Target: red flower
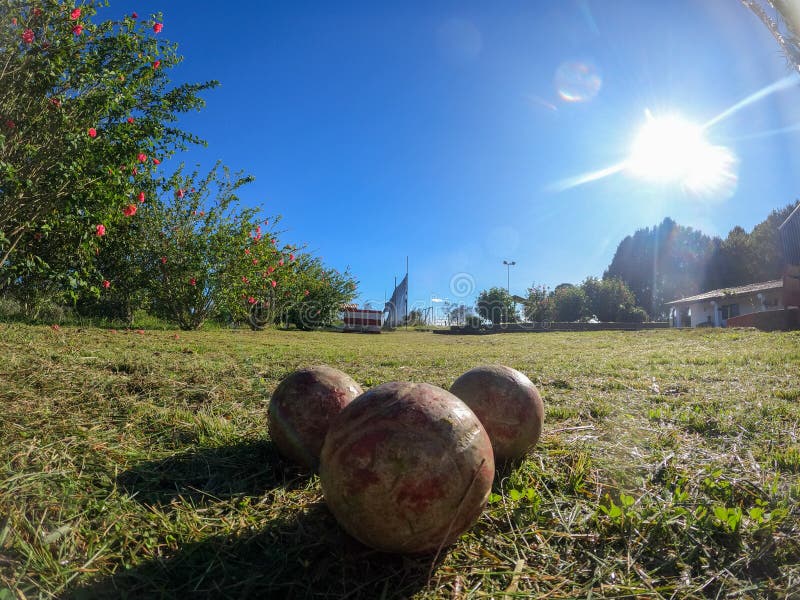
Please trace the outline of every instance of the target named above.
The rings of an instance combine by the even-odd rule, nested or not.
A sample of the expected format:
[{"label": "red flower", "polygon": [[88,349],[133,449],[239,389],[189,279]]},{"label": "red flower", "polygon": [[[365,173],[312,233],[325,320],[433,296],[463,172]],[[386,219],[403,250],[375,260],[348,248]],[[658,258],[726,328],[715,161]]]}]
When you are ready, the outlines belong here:
[{"label": "red flower", "polygon": [[72,31],[75,36],[80,36],[83,32],[83,26],[80,24],[78,24],[73,27]]},{"label": "red flower", "polygon": [[289,260],[293,262],[295,260],[295,256],[294,254],[290,254],[289,256]]},{"label": "red flower", "polygon": [[161,257],[161,262],[162,264],[166,264],[167,260],[168,259],[164,256]]},{"label": "red flower", "polygon": [[136,205],[132,204],[129,205],[123,209],[123,214],[128,217],[130,217],[136,214],[137,210],[137,209]]},{"label": "red flower", "polygon": [[177,339],[175,340],[179,339],[180,336],[178,334],[174,334],[173,337],[173,339]]},{"label": "red flower", "polygon": [[134,19],[138,19],[138,14],[135,12],[134,11],[131,15],[131,18]]},{"label": "red flower", "polygon": [[102,283],[102,287],[105,289],[111,288],[110,287],[111,284],[109,280],[104,280]]},{"label": "red flower", "polygon": [[244,251],[245,254],[248,255],[250,254],[250,249],[246,248]]},{"label": "red flower", "polygon": [[200,211],[199,215],[202,216],[206,215],[205,214],[205,212],[204,211]]},{"label": "red flower", "polygon": [[254,304],[256,303],[256,299],[252,296],[248,298],[248,303],[250,304]]},{"label": "red flower", "polygon": [[259,264],[258,263],[258,259],[254,258],[252,260],[252,264],[255,265]]},{"label": "red flower", "polygon": [[304,292],[304,295],[307,296],[311,293],[309,291],[307,288]]},{"label": "red flower", "polygon": [[138,169],[135,167],[133,167],[131,171],[131,172],[133,176],[137,176],[138,174]]},{"label": "red flower", "polygon": [[88,129],[88,134],[90,138],[95,138],[97,135],[97,130],[94,128],[92,127]]},{"label": "red flower", "polygon": [[282,259],[278,261],[278,266],[283,266],[284,264],[284,260]]},{"label": "red flower", "polygon": [[142,329],[138,329],[137,331],[136,329],[136,333],[140,335],[144,335],[145,333],[146,332]]},{"label": "red flower", "polygon": [[142,191],[140,191],[138,195],[138,200],[140,203],[144,203],[145,201],[145,193]]},{"label": "red flower", "polygon": [[79,8],[74,8],[70,13],[70,19],[73,20],[77,20],[81,15],[81,9]]},{"label": "red flower", "polygon": [[142,153],[139,153],[137,159],[138,157],[138,162],[143,163],[147,162],[147,158],[146,154]]},{"label": "red flower", "polygon": [[33,9],[33,15],[37,17],[42,15],[42,11],[39,7]]},{"label": "red flower", "polygon": [[190,278],[189,282],[191,286],[196,286],[196,279],[194,278]]},{"label": "red flower", "polygon": [[152,63],[152,68],[155,70],[159,68],[161,63],[161,61],[159,60],[157,60]]},{"label": "red flower", "polygon": [[52,330],[56,331],[60,331],[60,327],[58,324],[54,324],[51,326]]},{"label": "red flower", "polygon": [[156,158],[152,158],[152,160],[153,164],[157,165],[161,164],[161,160],[160,160]]},{"label": "red flower", "polygon": [[23,42],[27,44],[32,44],[35,38],[34,33],[30,28],[27,28],[23,33],[21,37],[22,37]]},{"label": "red flower", "polygon": [[106,234],[106,229],[104,225],[103,224],[100,224],[96,225],[96,236],[101,237]]},{"label": "red flower", "polygon": [[55,97],[52,97],[50,101],[52,105],[58,108],[61,106],[61,101],[59,98]]},{"label": "red flower", "polygon": [[133,117],[129,117],[128,116],[127,121],[129,124],[133,124],[134,123],[134,119]]},{"label": "red flower", "polygon": [[271,280],[271,285],[274,289],[277,285],[277,282],[275,280]]},{"label": "red flower", "polygon": [[249,282],[248,278],[245,276],[242,277],[242,282],[246,284],[250,283]]},{"label": "red flower", "polygon": [[268,267],[268,273],[270,273],[270,275],[273,271],[274,273],[275,268],[273,266],[269,266],[271,267]]},{"label": "red flower", "polygon": [[8,119],[5,123],[7,128],[12,129],[14,129],[16,126],[14,122],[12,120]]},{"label": "red flower", "polygon": [[17,25],[17,20],[16,18],[12,18],[11,21],[12,25],[15,26]]},{"label": "red flower", "polygon": [[181,189],[178,189],[176,193],[176,196],[179,198],[183,198],[185,195],[185,190]]},{"label": "red flower", "polygon": [[163,24],[158,22],[155,22],[153,26],[153,32],[157,34],[161,32],[163,28]]}]

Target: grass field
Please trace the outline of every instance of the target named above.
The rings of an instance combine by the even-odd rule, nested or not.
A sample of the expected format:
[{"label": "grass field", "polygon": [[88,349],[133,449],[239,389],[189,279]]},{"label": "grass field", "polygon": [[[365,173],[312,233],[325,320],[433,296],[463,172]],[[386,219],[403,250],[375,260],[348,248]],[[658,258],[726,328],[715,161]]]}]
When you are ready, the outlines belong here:
[{"label": "grass field", "polygon": [[[368,336],[286,331],[136,332],[0,324],[0,598],[70,597],[459,598],[484,597],[800,598],[800,334],[730,330],[522,334],[460,337],[408,332]],[[543,440],[522,464],[499,469],[489,504],[477,525],[438,558],[380,555],[343,534],[325,507],[318,479],[295,471],[278,457],[265,432],[268,397],[281,378],[298,366],[324,362],[347,372],[366,388],[390,380],[425,381],[445,387],[473,365],[497,362],[522,370],[540,387],[547,407]]]}]

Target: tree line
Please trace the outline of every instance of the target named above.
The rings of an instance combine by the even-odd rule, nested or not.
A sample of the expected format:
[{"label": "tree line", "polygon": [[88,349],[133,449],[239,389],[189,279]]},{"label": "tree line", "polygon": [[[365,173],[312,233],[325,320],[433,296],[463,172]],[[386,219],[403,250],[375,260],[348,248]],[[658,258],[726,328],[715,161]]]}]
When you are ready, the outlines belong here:
[{"label": "tree line", "polygon": [[[740,286],[780,278],[783,272],[783,253],[778,228],[797,206],[795,202],[772,212],[749,233],[739,226],[734,227],[725,238],[711,237],[698,230],[678,224],[668,216],[656,227],[640,229],[620,241],[610,265],[601,278],[588,277],[578,285],[563,283],[551,289],[533,283],[520,303],[502,287],[493,287],[480,292],[475,307],[479,318],[496,324],[516,322],[521,317],[530,322],[588,320],[593,318],[606,322],[642,322],[649,319],[660,320],[668,318],[667,302],[707,291]],[[517,309],[517,304],[522,304],[522,316]]]},{"label": "tree line", "polygon": [[667,302],[711,290],[733,287],[781,278],[783,270],[783,254],[778,227],[797,206],[796,202],[773,211],[749,233],[739,226],[734,227],[725,238],[711,237],[698,230],[678,224],[670,218],[666,218],[657,226],[638,230],[621,241],[603,278],[618,278],[626,284],[634,295],[636,304],[644,309],[652,319],[668,317]]}]

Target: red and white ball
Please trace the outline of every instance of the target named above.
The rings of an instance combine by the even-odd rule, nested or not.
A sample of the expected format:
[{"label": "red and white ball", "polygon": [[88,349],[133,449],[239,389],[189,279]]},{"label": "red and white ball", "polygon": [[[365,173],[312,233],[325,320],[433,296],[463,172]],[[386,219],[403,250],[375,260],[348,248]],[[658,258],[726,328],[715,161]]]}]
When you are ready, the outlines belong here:
[{"label": "red and white ball", "polygon": [[353,401],[332,421],[321,455],[320,474],[323,491],[328,506],[342,527],[359,541],[381,551],[401,553],[428,553],[452,543],[477,520],[488,498],[494,477],[494,460],[489,437],[475,414],[460,400],[445,390],[425,383],[390,382],[373,388]]},{"label": "red and white ball", "polygon": [[488,365],[474,368],[460,376],[451,386],[450,391],[470,407],[478,417],[485,428],[492,443],[495,458],[498,463],[521,458],[540,438],[544,420],[544,406],[539,392],[535,385],[521,372],[503,365]]},{"label": "red and white ball", "polygon": [[362,388],[348,375],[334,368],[322,365],[297,370],[282,380],[271,397],[268,412],[268,421],[270,437],[281,454],[303,467],[313,469],[318,466],[320,454],[330,423],[351,401],[363,392]]}]

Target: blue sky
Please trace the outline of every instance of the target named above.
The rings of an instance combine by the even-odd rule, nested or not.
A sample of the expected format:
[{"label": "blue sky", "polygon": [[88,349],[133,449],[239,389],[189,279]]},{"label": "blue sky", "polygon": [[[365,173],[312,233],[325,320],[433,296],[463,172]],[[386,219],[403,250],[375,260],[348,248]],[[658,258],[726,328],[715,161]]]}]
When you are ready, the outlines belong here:
[{"label": "blue sky", "polygon": [[206,94],[207,109],[183,118],[182,126],[208,140],[208,148],[193,150],[181,159],[209,166],[218,159],[257,177],[242,199],[283,215],[286,242],[305,243],[331,266],[350,269],[359,281],[360,300],[381,305],[410,259],[410,303],[429,305],[433,296],[471,304],[480,289],[507,283],[503,259],[517,261],[511,272],[511,292],[521,294],[534,282],[550,286],[602,275],[622,237],[668,216],[710,234],[725,235],[735,224],[750,229],[773,209],[800,197],[800,130],[773,133],[800,123],[800,81],[742,109],[705,132],[709,143],[723,145],[736,157],[736,184],[723,193],[700,198],[677,185],[640,180],[622,172],[573,188],[558,187],[558,182],[624,161],[649,109],[654,116],[678,113],[688,121],[702,125],[743,98],[789,75],[786,61],[764,26],[737,1],[576,0],[484,2],[240,2],[225,4],[183,0],[135,2],[113,1],[113,11],[164,12],[164,36],[178,43],[186,62],[172,72],[175,81],[221,80],[221,87]]}]

